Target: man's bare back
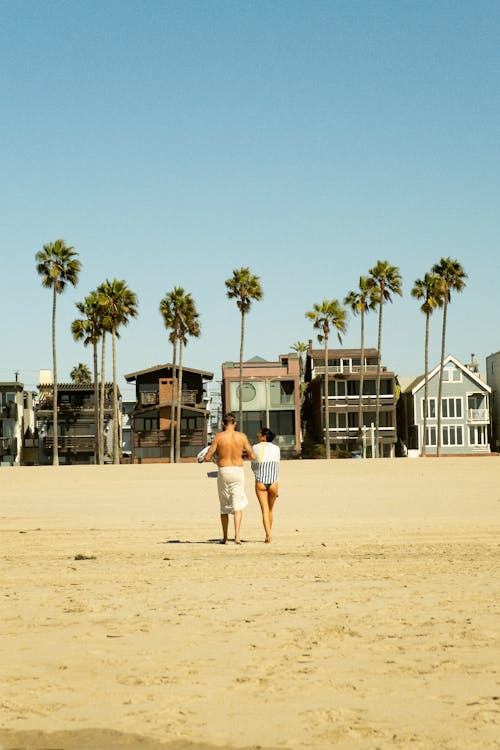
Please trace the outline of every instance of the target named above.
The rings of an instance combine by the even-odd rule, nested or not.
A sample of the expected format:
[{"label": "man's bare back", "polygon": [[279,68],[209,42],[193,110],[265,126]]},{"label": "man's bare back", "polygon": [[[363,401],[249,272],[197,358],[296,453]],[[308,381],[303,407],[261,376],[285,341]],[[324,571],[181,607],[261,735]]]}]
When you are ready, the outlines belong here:
[{"label": "man's bare back", "polygon": [[243,466],[243,452],[246,452],[247,458],[251,460],[255,459],[255,455],[249,442],[247,436],[243,433],[236,431],[236,425],[231,423],[224,426],[224,430],[215,436],[204,460],[209,462],[215,453],[217,453],[219,467],[239,466]]}]

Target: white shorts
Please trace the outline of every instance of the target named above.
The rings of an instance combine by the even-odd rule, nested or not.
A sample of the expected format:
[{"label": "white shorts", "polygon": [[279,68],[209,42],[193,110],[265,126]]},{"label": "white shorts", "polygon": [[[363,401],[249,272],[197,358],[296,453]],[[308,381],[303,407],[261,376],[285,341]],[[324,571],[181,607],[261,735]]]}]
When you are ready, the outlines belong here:
[{"label": "white shorts", "polygon": [[245,484],[244,467],[236,466],[231,466],[227,467],[219,467],[218,474],[218,489],[221,514],[232,514],[236,511],[243,510],[248,504],[248,500],[245,493]]}]

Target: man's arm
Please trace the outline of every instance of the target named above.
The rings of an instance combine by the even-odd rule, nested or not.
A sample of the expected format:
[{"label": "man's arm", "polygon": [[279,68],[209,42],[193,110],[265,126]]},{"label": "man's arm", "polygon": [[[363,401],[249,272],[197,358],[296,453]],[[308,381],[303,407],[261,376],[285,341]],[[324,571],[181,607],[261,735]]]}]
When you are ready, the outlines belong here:
[{"label": "man's arm", "polygon": [[246,435],[244,435],[244,450],[246,454],[245,458],[249,460],[255,460],[256,456],[250,444]]},{"label": "man's arm", "polygon": [[215,436],[211,444],[209,449],[204,458],[204,461],[207,462],[211,461],[217,449],[217,436]]}]

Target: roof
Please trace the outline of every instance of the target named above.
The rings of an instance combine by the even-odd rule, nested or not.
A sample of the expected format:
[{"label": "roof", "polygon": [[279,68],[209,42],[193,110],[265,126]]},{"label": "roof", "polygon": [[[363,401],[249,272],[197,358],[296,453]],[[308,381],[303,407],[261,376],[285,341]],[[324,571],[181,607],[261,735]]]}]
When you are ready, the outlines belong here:
[{"label": "roof", "polygon": [[[80,383],[68,382],[70,383],[58,383],[57,386],[58,390],[68,390],[75,391],[94,390],[94,382],[90,382]],[[53,390],[55,384],[51,383],[42,383],[38,385],[38,390]],[[106,382],[105,385],[106,388],[112,388],[113,384],[112,382]]]},{"label": "roof", "polygon": [[[467,375],[470,379],[474,381],[484,390],[490,393],[492,390],[490,386],[481,379],[479,375],[473,372],[452,355],[447,355],[444,360],[443,367],[450,362]],[[405,392],[409,392],[413,395],[422,387],[425,385],[425,376],[423,375],[414,380],[411,386],[407,387]],[[441,362],[428,373],[428,380],[434,377],[439,371],[441,367]]]},{"label": "roof", "polygon": [[[139,371],[137,371],[127,374],[124,376],[127,382],[135,381],[138,376],[157,371],[168,369],[172,369],[173,365],[170,363],[156,365]],[[183,371],[202,375],[204,377],[209,380],[213,379],[214,375],[212,372],[195,369],[183,366]]]},{"label": "roof", "polygon": [[[361,355],[361,348],[356,349],[328,349],[328,355],[329,359],[335,358],[360,357]],[[313,359],[324,360],[324,349],[313,349],[307,352],[308,356],[312,356]],[[374,348],[364,348],[364,357],[378,357],[378,350]]]}]

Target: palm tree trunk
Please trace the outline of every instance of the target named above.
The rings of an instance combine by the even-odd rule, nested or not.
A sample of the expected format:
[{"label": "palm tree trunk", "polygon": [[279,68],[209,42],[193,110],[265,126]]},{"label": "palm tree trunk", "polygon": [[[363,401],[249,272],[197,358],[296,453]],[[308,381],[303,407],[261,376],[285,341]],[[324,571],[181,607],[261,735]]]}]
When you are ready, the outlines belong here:
[{"label": "palm tree trunk", "polygon": [[361,312],[361,345],[360,368],[360,379],[359,384],[360,391],[359,395],[358,418],[358,440],[361,446],[362,442],[363,414],[363,398],[364,376],[364,358],[365,360],[364,328],[365,324],[364,319],[364,310],[362,307]]},{"label": "palm tree trunk", "polygon": [[239,369],[239,410],[238,427],[240,431],[244,431],[243,422],[243,403],[242,398],[243,390],[242,392],[243,380],[243,363],[244,341],[244,311],[241,314],[241,325],[240,346]]},{"label": "palm tree trunk", "polygon": [[176,424],[177,422],[176,439],[176,462],[180,462],[181,456],[181,430],[182,408],[182,389],[183,367],[183,342],[181,337],[179,340],[179,363],[177,397],[177,417]]},{"label": "palm tree trunk", "polygon": [[427,417],[429,409],[428,400],[428,354],[429,332],[429,326],[430,314],[426,312],[425,337],[424,366],[424,398],[423,421],[423,437],[421,447],[421,457],[426,457],[427,424]]},{"label": "palm tree trunk", "polygon": [[171,402],[170,419],[170,464],[174,463],[175,457],[175,425],[177,401],[176,400],[177,375],[176,370],[176,364],[177,350],[176,341],[174,341],[173,346],[172,380]]},{"label": "palm tree trunk", "polygon": [[325,335],[325,344],[324,361],[325,373],[324,377],[325,393],[325,405],[324,409],[325,423],[325,456],[328,461],[331,457],[330,442],[329,409],[329,388],[328,365],[328,337]]},{"label": "palm tree trunk", "polygon": [[120,464],[119,426],[118,421],[119,417],[118,398],[117,375],[116,341],[116,329],[113,325],[112,332],[112,356],[113,378],[113,464]]},{"label": "palm tree trunk", "polygon": [[381,299],[379,309],[378,334],[378,342],[377,346],[378,350],[377,363],[376,390],[376,412],[375,435],[375,457],[378,458],[380,453],[379,440],[380,412],[380,392],[381,370],[381,352],[382,330],[383,304],[383,289],[381,292]]},{"label": "palm tree trunk", "polygon": [[94,464],[100,463],[101,447],[100,442],[99,419],[99,395],[98,372],[98,351],[97,342],[93,340],[93,359],[94,381],[94,449],[95,453],[94,458]]},{"label": "palm tree trunk", "polygon": [[105,402],[105,366],[106,332],[103,330],[102,338],[101,361],[101,387],[100,402],[99,425],[99,436],[101,448],[99,459],[100,464],[104,464],[105,447],[104,434],[104,424]]},{"label": "palm tree trunk", "polygon": [[52,328],[52,344],[53,366],[53,458],[52,462],[53,466],[59,466],[58,438],[58,382],[56,350],[56,302],[57,296],[56,287],[54,283],[53,288]]},{"label": "palm tree trunk", "polygon": [[445,295],[443,310],[442,337],[441,346],[441,352],[440,369],[438,391],[437,416],[437,445],[436,454],[439,458],[441,454],[441,412],[442,410],[441,405],[442,393],[443,371],[445,352],[446,322],[447,324],[447,308],[448,302],[447,295]]}]

